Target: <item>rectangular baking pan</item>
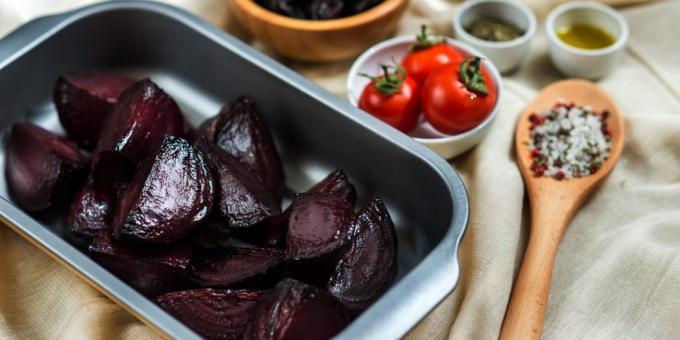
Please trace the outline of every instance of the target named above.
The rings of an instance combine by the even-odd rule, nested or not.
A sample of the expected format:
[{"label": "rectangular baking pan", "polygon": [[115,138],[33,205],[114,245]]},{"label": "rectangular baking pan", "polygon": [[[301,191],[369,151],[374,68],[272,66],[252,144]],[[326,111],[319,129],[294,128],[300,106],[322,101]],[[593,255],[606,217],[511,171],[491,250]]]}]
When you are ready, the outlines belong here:
[{"label": "rectangular baking pan", "polygon": [[[106,70],[137,76],[149,76],[176,99],[189,120],[195,125],[218,111],[222,104],[242,93],[254,97],[267,124],[271,129],[285,164],[286,184],[291,192],[302,191],[334,168],[343,168],[364,196],[374,193],[384,198],[397,226],[399,238],[399,279],[389,291],[339,335],[339,339],[391,339],[403,336],[455,287],[459,277],[457,250],[468,220],[468,200],[462,181],[450,165],[431,151],[262,54],[213,26],[177,8],[150,2],[115,1],[91,6],[29,22],[0,41],[0,124],[4,141],[12,122],[29,120],[54,131],[61,131],[51,100],[52,87],[59,73]],[[89,258],[70,243],[63,216],[52,213],[28,215],[8,200],[4,171],[0,183],[0,220],[162,334],[175,338],[198,338],[194,333]],[[4,146],[0,164],[4,169]],[[360,202],[369,198],[361,195]]]}]

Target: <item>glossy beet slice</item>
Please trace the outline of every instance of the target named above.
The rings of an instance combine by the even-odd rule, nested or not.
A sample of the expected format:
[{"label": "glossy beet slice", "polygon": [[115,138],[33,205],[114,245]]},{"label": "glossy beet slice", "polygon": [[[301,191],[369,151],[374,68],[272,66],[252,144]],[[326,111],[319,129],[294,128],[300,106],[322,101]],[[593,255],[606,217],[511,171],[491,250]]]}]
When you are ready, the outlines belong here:
[{"label": "glossy beet slice", "polygon": [[115,198],[114,193],[107,190],[96,190],[91,179],[89,179],[76,196],[70,207],[68,218],[68,224],[71,231],[77,234],[94,237],[99,231],[110,229],[111,221],[113,217]]},{"label": "glossy beet slice", "polygon": [[277,202],[258,180],[254,177],[248,169],[235,158],[208,140],[203,139],[196,145],[205,155],[216,183],[217,196],[216,207],[220,216],[225,219],[230,227],[237,228],[250,227],[266,221],[274,216],[280,214],[280,208]]},{"label": "glossy beet slice", "polygon": [[389,287],[396,277],[397,265],[397,238],[394,225],[388,212],[381,199],[377,197],[369,202],[359,213],[354,227],[356,228],[354,237],[349,248],[341,257],[327,285],[327,290],[354,313],[360,312],[380,297]]},{"label": "glossy beet slice", "polygon": [[337,169],[327,175],[323,180],[319,182],[307,191],[309,193],[317,193],[338,195],[348,201],[350,205],[354,206],[357,196],[355,187],[350,183],[345,173],[341,169]]},{"label": "glossy beet slice", "polygon": [[195,229],[207,218],[212,207],[214,190],[211,176],[203,155],[186,141],[182,139],[166,135],[158,151],[144,162],[123,194],[113,222],[114,234],[117,238],[123,238],[154,243],[170,243],[183,237]]},{"label": "glossy beet slice", "polygon": [[246,165],[251,169],[278,202],[283,196],[284,188],[282,164],[270,133],[257,112],[254,101],[250,98],[241,96],[236,99],[222,109],[215,123],[216,127],[213,141],[220,147]]},{"label": "glossy beet slice", "polygon": [[328,339],[340,332],[349,322],[347,313],[341,304],[334,298],[327,293],[313,286],[302,283],[292,279],[284,279],[275,288],[262,298],[252,315],[244,334],[244,340],[263,340],[274,339],[278,340],[291,339]]},{"label": "glossy beet slice", "polygon": [[[330,173],[322,180],[309,189],[306,193],[315,193],[339,195],[348,201],[353,207],[357,198],[355,187],[349,181],[345,173],[341,169],[337,169]],[[264,234],[264,243],[273,246],[279,246],[284,243],[290,214],[290,206],[282,214],[272,219],[266,228]]]},{"label": "glossy beet slice", "polygon": [[133,80],[114,74],[94,73],[63,75],[58,78],[54,89],[53,98],[61,124],[69,137],[85,148],[91,150],[96,144],[102,127],[111,109],[116,102],[120,94],[128,87],[133,84]]},{"label": "glossy beet slice", "polygon": [[291,206],[286,241],[288,258],[298,260],[321,259],[336,254],[344,244],[355,215],[351,205],[343,198],[335,195],[319,194],[310,193],[298,195]]},{"label": "glossy beet slice", "polygon": [[86,173],[87,161],[76,145],[65,138],[30,123],[14,123],[6,145],[5,174],[10,195],[23,208],[30,211],[35,211],[47,208],[57,201],[67,200],[77,189]]},{"label": "glossy beet slice", "polygon": [[205,254],[196,258],[193,263],[193,268],[197,283],[202,286],[209,287],[228,287],[239,286],[264,281],[273,276],[284,259],[285,255],[283,251],[277,249],[265,248],[252,248],[234,247],[222,250],[218,252],[213,252],[219,254]]},{"label": "glossy beet slice", "polygon": [[157,247],[146,245],[142,247],[137,245],[127,244],[113,240],[109,230],[99,232],[88,249],[95,260],[108,269],[124,281],[147,296],[155,296],[173,290],[184,288],[189,284],[190,263],[192,255],[192,246],[188,243],[181,243],[170,245],[166,247]]},{"label": "glossy beet slice", "polygon": [[183,136],[185,126],[183,117],[175,101],[149,79],[143,79],[128,87],[120,96],[103,126],[99,141],[94,152],[93,161],[96,172],[103,153],[113,153],[134,163],[141,161],[145,156],[159,145],[166,134],[179,137]]},{"label": "glossy beet slice", "polygon": [[192,237],[192,241],[195,247],[205,249],[228,248],[232,234],[231,230],[221,223],[211,221],[206,223],[205,223],[200,227],[198,229]]},{"label": "glossy beet slice", "polygon": [[251,314],[263,292],[248,290],[200,289],[191,290],[171,292],[158,297],[153,300],[158,305],[197,333],[207,339],[241,339]]}]

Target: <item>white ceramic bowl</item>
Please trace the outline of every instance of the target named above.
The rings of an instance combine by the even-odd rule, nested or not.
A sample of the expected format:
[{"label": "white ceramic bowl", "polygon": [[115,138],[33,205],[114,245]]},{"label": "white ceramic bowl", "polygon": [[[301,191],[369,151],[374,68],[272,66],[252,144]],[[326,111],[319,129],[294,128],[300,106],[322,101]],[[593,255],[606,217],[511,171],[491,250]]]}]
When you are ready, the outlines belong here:
[{"label": "white ceramic bowl", "polygon": [[[522,3],[512,0],[469,0],[458,7],[453,18],[453,28],[457,38],[471,45],[480,51],[490,59],[500,72],[508,72],[518,67],[528,53],[530,42],[536,31],[536,17],[529,7]],[[467,32],[466,28],[479,18],[492,18],[512,24],[524,32],[522,36],[512,40],[503,42],[496,42],[480,39]]]},{"label": "white ceramic bowl", "polygon": [[[483,57],[482,65],[488,70],[497,90],[497,98],[493,110],[485,120],[473,129],[454,135],[448,135],[438,131],[431,126],[422,114],[415,129],[408,134],[416,140],[427,146],[442,156],[447,159],[454,157],[477,145],[488,132],[493,121],[498,114],[503,91],[502,86],[502,79],[496,67],[486,59],[484,55],[472,47],[459,41],[447,39],[448,43],[454,46],[466,56],[473,55]],[[371,81],[358,73],[364,73],[376,75],[381,74],[380,64],[392,64],[392,58],[398,62],[402,60],[404,56],[416,41],[414,35],[397,37],[387,40],[372,47],[365,52],[355,61],[350,70],[347,81],[347,90],[349,101],[356,107],[364,87]]]},{"label": "white ceramic bowl", "polygon": [[[624,50],[629,34],[629,29],[625,18],[615,10],[603,4],[595,2],[570,2],[556,7],[548,16],[546,23],[546,28],[550,43],[550,58],[557,69],[564,74],[573,77],[592,79],[597,79],[603,77],[613,69]],[[588,24],[602,28],[615,38],[615,43],[605,48],[593,50],[580,49],[569,45],[561,40],[557,35],[557,30],[569,24]]]}]

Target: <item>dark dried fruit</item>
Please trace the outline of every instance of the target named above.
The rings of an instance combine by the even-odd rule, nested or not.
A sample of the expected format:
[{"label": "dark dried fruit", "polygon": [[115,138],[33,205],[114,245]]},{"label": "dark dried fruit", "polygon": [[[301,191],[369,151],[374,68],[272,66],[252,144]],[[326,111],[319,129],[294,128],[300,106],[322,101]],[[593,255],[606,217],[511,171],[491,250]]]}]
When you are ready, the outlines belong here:
[{"label": "dark dried fruit", "polygon": [[242,163],[219,147],[203,138],[196,146],[205,154],[216,184],[216,206],[218,214],[225,219],[230,227],[237,228],[250,227],[266,221],[274,216],[280,214],[280,207],[272,196]]},{"label": "dark dried fruit", "polygon": [[155,303],[206,339],[241,339],[251,314],[262,294],[260,291],[240,290],[197,289],[196,290],[178,291],[165,294],[154,299]]},{"label": "dark dried fruit", "polygon": [[178,240],[192,231],[207,218],[212,207],[214,190],[211,175],[203,155],[183,139],[166,135],[158,151],[144,162],[123,194],[113,221],[114,235],[118,238],[123,238],[154,243],[168,243]]},{"label": "dark dried fruit", "polygon": [[98,233],[89,249],[95,260],[112,272],[125,282],[147,296],[153,296],[185,287],[189,284],[189,270],[192,253],[191,244],[187,243],[174,244],[168,247],[160,247],[128,245],[113,240],[109,230],[105,230]]},{"label": "dark dried fruit", "polygon": [[184,132],[184,119],[175,101],[149,79],[143,79],[133,84],[122,93],[103,126],[99,141],[93,155],[93,163],[96,172],[103,153],[109,152],[114,153],[135,164],[140,161],[160,144],[165,134],[182,137]]},{"label": "dark dried fruit", "polygon": [[[353,207],[356,200],[356,190],[342,170],[336,169],[307,191],[306,193],[313,193],[339,195],[348,201]],[[275,246],[279,246],[284,244],[290,215],[290,206],[282,214],[272,219],[266,227],[264,233],[264,244]]]},{"label": "dark dried fruit", "polygon": [[217,128],[213,142],[251,169],[278,202],[283,197],[284,189],[282,164],[270,133],[257,112],[254,101],[250,98],[241,96],[236,99],[222,109],[217,119]]},{"label": "dark dried fruit", "polygon": [[349,322],[348,315],[340,303],[327,293],[313,286],[302,283],[292,279],[284,279],[274,289],[264,296],[252,314],[244,335],[244,340],[263,340],[274,339],[278,340],[291,339],[329,339],[341,331]]},{"label": "dark dried fruit", "polygon": [[299,194],[291,205],[286,241],[288,258],[298,260],[311,260],[322,259],[336,254],[342,247],[349,233],[349,229],[355,217],[354,211],[348,202],[340,196],[323,194]]},{"label": "dark dried fruit", "polygon": [[384,1],[385,0],[350,0],[349,10],[353,13],[358,13],[363,12],[375,6]]},{"label": "dark dried fruit", "polygon": [[68,218],[68,224],[71,231],[79,235],[83,235],[93,237],[100,231],[110,229],[111,222],[114,211],[114,202],[115,195],[111,192],[107,190],[96,190],[91,179],[89,179],[76,196],[70,207]]},{"label": "dark dried fruit", "polygon": [[369,9],[384,1],[385,0],[255,0],[261,6],[275,12],[286,16],[300,19],[321,20],[334,19],[354,15]]},{"label": "dark dried fruit", "polygon": [[310,4],[309,13],[310,19],[315,20],[323,20],[339,18],[344,14],[343,11],[345,7],[345,0],[312,0]]},{"label": "dark dried fruit", "polygon": [[389,287],[396,277],[397,265],[397,239],[395,229],[389,214],[381,199],[377,197],[369,202],[359,213],[355,225],[355,234],[350,247],[342,256],[327,286],[327,290],[341,302],[353,313],[359,313],[380,297]]},{"label": "dark dried fruit", "polygon": [[14,123],[6,145],[6,160],[5,174],[10,195],[23,208],[30,211],[41,210],[47,208],[56,202],[68,200],[78,187],[86,173],[87,161],[76,145],[65,138],[30,123]]},{"label": "dark dried fruit", "polygon": [[202,286],[207,287],[227,287],[242,286],[248,284],[262,283],[269,280],[273,276],[284,259],[285,255],[281,250],[266,248],[252,248],[234,247],[209,254],[204,254],[195,258],[193,262],[193,268],[197,283]]},{"label": "dark dried fruit", "polygon": [[257,0],[258,3],[264,7],[270,10],[283,15],[294,18],[304,19],[308,16],[305,10],[301,5],[299,0]]},{"label": "dark dried fruit", "polygon": [[112,107],[116,102],[119,95],[128,87],[133,84],[132,80],[118,75],[98,73],[85,73],[83,74],[63,75],[59,77],[54,89],[53,98],[61,124],[69,137],[86,149],[91,150],[96,144],[103,125]]}]

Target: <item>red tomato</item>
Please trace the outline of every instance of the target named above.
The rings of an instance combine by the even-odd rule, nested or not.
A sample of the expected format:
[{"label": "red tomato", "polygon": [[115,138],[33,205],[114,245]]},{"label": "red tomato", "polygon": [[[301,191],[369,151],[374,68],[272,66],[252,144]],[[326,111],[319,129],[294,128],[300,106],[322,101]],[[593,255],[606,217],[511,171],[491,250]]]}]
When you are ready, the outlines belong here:
[{"label": "red tomato", "polygon": [[434,70],[423,85],[421,101],[426,119],[439,131],[449,134],[459,133],[473,128],[481,123],[491,113],[496,101],[497,91],[486,69],[480,67],[480,58],[474,57],[463,61],[445,65]]},{"label": "red tomato", "polygon": [[379,77],[370,77],[372,80],[364,89],[359,101],[359,108],[373,115],[393,127],[398,129],[403,132],[408,132],[414,128],[417,122],[420,112],[419,95],[420,86],[414,79],[407,75],[405,71],[400,67],[393,73],[389,73],[386,66],[383,65],[384,75]]},{"label": "red tomato", "polygon": [[436,68],[442,65],[463,60],[464,58],[461,52],[451,45],[448,44],[441,39],[432,38],[427,34],[425,24],[421,28],[421,34],[416,37],[418,42],[403,59],[401,63],[408,74],[416,80],[420,84],[424,83],[430,73]]}]

